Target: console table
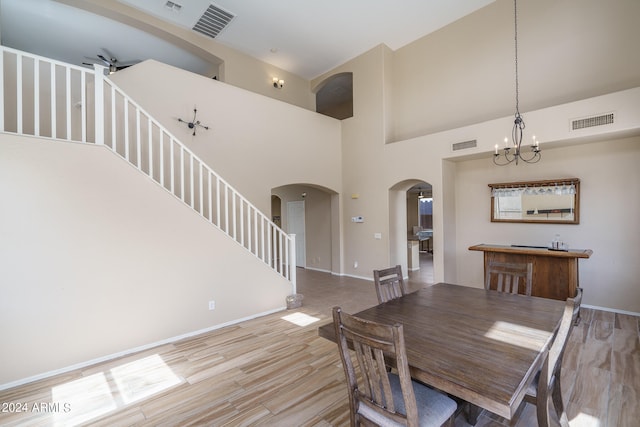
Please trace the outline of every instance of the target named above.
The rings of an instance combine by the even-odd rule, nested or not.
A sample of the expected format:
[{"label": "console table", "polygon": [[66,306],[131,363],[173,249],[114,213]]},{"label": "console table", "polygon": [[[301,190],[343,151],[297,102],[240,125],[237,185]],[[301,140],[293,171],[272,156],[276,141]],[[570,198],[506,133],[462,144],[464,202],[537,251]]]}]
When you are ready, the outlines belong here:
[{"label": "console table", "polygon": [[561,300],[575,296],[576,289],[579,285],[578,259],[590,257],[593,251],[589,249],[570,249],[566,251],[553,251],[546,248],[526,246],[515,246],[484,244],[469,246],[469,250],[484,252],[484,263],[485,275],[489,261],[516,263],[533,263],[532,296],[536,296]]}]

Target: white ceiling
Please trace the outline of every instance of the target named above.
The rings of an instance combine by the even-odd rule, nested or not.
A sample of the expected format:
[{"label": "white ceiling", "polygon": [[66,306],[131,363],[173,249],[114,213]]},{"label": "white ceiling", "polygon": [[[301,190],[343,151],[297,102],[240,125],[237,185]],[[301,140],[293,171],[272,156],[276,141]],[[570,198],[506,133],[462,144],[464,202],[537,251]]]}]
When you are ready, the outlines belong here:
[{"label": "white ceiling", "polygon": [[[495,0],[336,0],[309,1],[293,0],[171,0],[183,6],[178,13],[166,7],[167,0],[119,0],[124,3],[167,21],[190,29],[209,5],[214,4],[236,16],[216,38],[218,42],[307,79],[313,78],[353,58],[382,43],[395,50],[468,14],[489,4]],[[78,64],[106,49],[111,52],[122,62],[151,58],[202,74],[209,66],[205,61],[172,45],[133,28],[50,0],[0,0],[0,36],[4,45],[72,63]]]}]

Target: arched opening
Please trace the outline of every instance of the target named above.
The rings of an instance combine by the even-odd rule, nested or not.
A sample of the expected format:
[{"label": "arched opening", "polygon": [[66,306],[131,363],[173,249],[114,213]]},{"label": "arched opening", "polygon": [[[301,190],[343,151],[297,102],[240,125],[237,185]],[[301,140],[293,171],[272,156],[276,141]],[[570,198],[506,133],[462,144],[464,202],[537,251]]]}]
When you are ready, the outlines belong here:
[{"label": "arched opening", "polygon": [[[280,221],[281,228],[286,232],[296,234],[296,255],[304,257],[296,264],[307,269],[339,274],[341,270],[340,240],[339,199],[337,192],[324,187],[307,184],[290,184],[272,189],[272,216]],[[277,207],[273,202],[277,199]]]},{"label": "arched opening", "polygon": [[433,269],[433,201],[432,186],[425,182],[420,182],[408,189],[406,193],[407,206],[408,270],[414,273],[411,278],[419,278],[419,280],[430,284],[434,284]]},{"label": "arched opening", "polygon": [[419,180],[405,180],[391,187],[389,191],[389,211],[390,247],[392,264],[401,264],[409,276],[410,280],[427,284],[434,284],[433,249],[433,206],[432,187],[429,183]]},{"label": "arched opening", "polygon": [[320,84],[316,92],[316,112],[341,120],[348,118],[353,117],[353,73],[349,72],[344,72],[329,77]]}]

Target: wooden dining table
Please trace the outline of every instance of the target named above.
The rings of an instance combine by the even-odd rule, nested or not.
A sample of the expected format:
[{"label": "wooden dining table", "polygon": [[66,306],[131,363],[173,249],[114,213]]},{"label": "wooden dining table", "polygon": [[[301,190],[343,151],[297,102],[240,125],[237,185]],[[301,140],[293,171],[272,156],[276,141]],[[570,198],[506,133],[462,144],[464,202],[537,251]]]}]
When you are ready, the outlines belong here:
[{"label": "wooden dining table", "polygon": [[[407,356],[412,377],[469,403],[472,407],[470,421],[474,425],[481,408],[511,420],[523,400],[526,389],[545,360],[560,322],[565,301],[517,295],[446,283],[439,283],[353,314],[361,318],[388,324],[403,323]],[[319,327],[319,336],[335,341],[335,332],[333,322]]]}]

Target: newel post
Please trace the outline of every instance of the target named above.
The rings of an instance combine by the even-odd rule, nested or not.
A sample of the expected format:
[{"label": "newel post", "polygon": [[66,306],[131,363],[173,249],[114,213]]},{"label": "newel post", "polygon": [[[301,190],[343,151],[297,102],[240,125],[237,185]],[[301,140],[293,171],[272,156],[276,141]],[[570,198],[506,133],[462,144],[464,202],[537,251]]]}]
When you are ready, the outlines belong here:
[{"label": "newel post", "polygon": [[296,287],[296,243],[295,234],[289,235],[290,239],[289,258],[289,277],[292,284],[292,294],[296,295],[297,290]]},{"label": "newel post", "polygon": [[4,49],[0,49],[0,131],[4,132],[4,92]]},{"label": "newel post", "polygon": [[100,145],[104,145],[104,128],[105,130],[104,121],[104,77],[106,68],[98,64],[94,64],[94,91],[95,95],[94,97],[95,115],[94,119],[95,139],[95,144]]}]

